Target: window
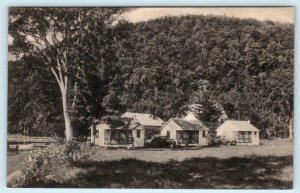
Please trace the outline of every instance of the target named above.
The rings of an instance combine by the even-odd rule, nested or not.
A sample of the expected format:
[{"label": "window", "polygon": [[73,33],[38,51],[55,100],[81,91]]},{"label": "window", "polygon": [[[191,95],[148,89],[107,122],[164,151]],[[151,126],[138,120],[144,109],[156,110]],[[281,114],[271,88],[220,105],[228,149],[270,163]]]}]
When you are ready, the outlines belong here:
[{"label": "window", "polygon": [[251,132],[243,131],[239,131],[238,136],[237,142],[240,143],[250,143],[252,142],[251,137]]},{"label": "window", "polygon": [[179,140],[183,139],[183,131],[176,131],[176,139]]},{"label": "window", "polygon": [[170,131],[167,131],[167,138],[170,138]]},{"label": "window", "polygon": [[104,135],[104,144],[110,144],[114,145],[119,144],[132,144],[132,130],[110,130],[106,129]]},{"label": "window", "polygon": [[119,135],[118,131],[114,130],[111,130],[110,137],[112,139],[118,138],[118,133]]},{"label": "window", "polygon": [[137,130],[137,138],[140,138],[140,130]]},{"label": "window", "polygon": [[205,131],[202,131],[202,137],[205,138],[206,136],[206,135]]},{"label": "window", "polygon": [[99,130],[96,130],[95,137],[98,138],[99,138]]},{"label": "window", "polygon": [[192,139],[190,139],[190,143],[199,143],[199,131],[194,131],[194,133],[192,135]]},{"label": "window", "polygon": [[255,131],[254,134],[255,135],[258,133]]}]

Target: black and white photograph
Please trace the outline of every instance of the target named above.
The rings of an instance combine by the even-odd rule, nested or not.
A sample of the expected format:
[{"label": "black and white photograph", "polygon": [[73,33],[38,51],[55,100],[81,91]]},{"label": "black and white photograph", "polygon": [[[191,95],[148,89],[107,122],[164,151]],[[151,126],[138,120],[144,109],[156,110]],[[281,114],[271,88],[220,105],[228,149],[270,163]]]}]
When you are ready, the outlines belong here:
[{"label": "black and white photograph", "polygon": [[7,154],[7,187],[14,188],[112,188],[141,189],[293,189],[294,86],[294,7],[8,7],[8,29]]}]

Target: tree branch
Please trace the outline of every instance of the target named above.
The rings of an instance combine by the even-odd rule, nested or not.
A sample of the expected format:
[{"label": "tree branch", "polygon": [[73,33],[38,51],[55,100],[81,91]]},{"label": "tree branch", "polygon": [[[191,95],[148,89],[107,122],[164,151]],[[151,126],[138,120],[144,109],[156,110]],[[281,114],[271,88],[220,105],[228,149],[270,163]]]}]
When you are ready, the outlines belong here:
[{"label": "tree branch", "polygon": [[63,61],[62,59],[63,67],[66,73],[68,71],[67,68],[67,61],[68,63],[67,57],[67,53],[68,47],[67,50],[66,49],[63,53],[64,59]]},{"label": "tree branch", "polygon": [[50,68],[52,72],[55,77],[56,80],[59,85],[60,89],[62,90],[61,83],[58,77],[57,72],[54,71],[56,70],[52,67],[50,67]]},{"label": "tree branch", "polygon": [[62,73],[61,63],[60,65],[59,57],[57,57],[57,67],[59,74],[60,81],[62,86],[62,89],[66,89],[64,87],[65,85]]},{"label": "tree branch", "polygon": [[64,76],[64,82],[65,80],[64,87],[66,89],[67,89],[68,81],[68,77],[66,76]]}]

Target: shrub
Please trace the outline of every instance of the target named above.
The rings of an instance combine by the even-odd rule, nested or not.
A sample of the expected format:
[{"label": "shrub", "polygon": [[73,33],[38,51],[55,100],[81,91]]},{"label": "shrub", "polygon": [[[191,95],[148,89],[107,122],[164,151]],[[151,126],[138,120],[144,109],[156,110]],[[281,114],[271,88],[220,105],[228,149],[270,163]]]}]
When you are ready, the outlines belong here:
[{"label": "shrub", "polygon": [[94,153],[94,149],[90,147],[90,145],[84,143],[72,142],[67,142],[69,143],[61,144],[57,143],[49,145],[49,146],[43,149],[39,149],[32,151],[24,161],[21,168],[22,174],[22,180],[21,184],[26,187],[30,185],[41,186],[48,184],[52,182],[61,182],[66,178],[66,173],[72,169],[77,162],[82,162],[88,160],[90,156]]}]

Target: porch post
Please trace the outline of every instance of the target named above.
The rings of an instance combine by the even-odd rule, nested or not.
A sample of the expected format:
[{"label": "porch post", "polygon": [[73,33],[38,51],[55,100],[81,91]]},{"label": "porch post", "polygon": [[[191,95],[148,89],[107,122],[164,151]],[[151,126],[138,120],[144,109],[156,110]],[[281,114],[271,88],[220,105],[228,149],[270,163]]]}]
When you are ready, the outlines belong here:
[{"label": "porch post", "polygon": [[95,126],[94,123],[91,127],[91,143],[94,144],[95,144],[95,134],[94,136],[95,130]]}]

